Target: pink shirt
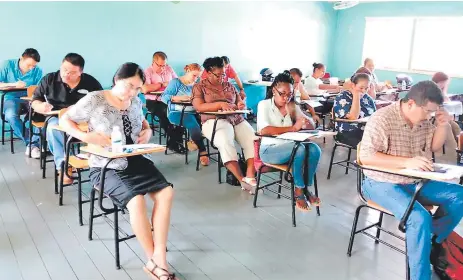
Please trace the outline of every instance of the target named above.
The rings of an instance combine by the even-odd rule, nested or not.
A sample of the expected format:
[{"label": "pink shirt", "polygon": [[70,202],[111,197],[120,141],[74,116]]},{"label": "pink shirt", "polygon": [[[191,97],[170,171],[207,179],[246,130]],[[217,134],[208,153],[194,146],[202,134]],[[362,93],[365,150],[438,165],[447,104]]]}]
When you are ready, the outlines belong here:
[{"label": "pink shirt", "polygon": [[[153,65],[145,69],[144,73],[145,75],[145,80],[146,78],[145,84],[149,84],[160,83],[169,82],[173,79],[178,77],[173,69],[168,65],[166,65],[166,66],[161,73],[156,73],[157,69],[159,69],[158,65],[153,64]],[[158,100],[160,96],[150,95],[146,95],[146,99],[149,100]],[[162,87],[157,91],[164,91],[166,87]]]},{"label": "pink shirt", "polygon": [[[225,78],[224,81],[228,82],[229,79],[236,79],[234,78],[238,75],[237,74],[233,68],[229,63],[224,69],[225,74]],[[201,76],[201,80],[206,79],[208,75],[208,74],[206,70],[204,70]]]}]

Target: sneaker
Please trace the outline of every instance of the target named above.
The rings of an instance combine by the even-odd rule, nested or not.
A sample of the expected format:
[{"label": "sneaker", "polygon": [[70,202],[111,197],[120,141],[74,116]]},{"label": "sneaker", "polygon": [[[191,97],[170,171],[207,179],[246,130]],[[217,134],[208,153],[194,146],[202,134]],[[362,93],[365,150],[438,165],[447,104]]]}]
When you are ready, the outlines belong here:
[{"label": "sneaker", "polygon": [[32,150],[30,151],[31,148],[27,146],[25,154],[28,156],[29,156],[29,152],[31,152],[31,156],[32,158],[36,159],[40,159],[40,149],[37,147],[32,147]]}]

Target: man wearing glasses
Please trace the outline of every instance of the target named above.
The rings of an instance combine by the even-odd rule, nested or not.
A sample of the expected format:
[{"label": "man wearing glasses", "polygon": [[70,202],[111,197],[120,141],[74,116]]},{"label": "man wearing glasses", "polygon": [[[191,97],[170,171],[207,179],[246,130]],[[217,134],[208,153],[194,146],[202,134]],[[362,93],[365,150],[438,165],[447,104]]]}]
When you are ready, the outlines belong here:
[{"label": "man wearing glasses", "polygon": [[[412,87],[405,98],[378,111],[372,115],[366,126],[361,143],[360,154],[362,164],[394,169],[401,169],[406,168],[432,172],[434,168],[432,160],[432,153],[441,150],[450,130],[449,122],[451,118],[442,106],[444,100],[441,91],[433,81],[422,81]],[[418,197],[418,201],[427,205],[438,205],[439,207],[434,217],[419,203],[415,203],[406,224],[406,242],[411,280],[431,280],[430,260],[431,248],[431,238],[440,243],[445,240],[448,236],[459,223],[463,215],[463,187],[454,183],[440,182],[431,180],[424,184]],[[392,212],[397,219],[401,219],[405,212],[415,190],[417,183],[415,179],[396,175],[364,170],[366,177],[363,183],[362,188],[365,197]],[[435,114],[435,122],[430,121]]]},{"label": "man wearing glasses", "polygon": [[160,94],[148,94],[151,92],[164,91],[171,80],[178,77],[174,70],[167,64],[167,55],[163,52],[159,51],[154,53],[152,65],[144,71],[146,82],[142,88],[142,92],[145,93],[146,103],[147,109],[159,119],[160,125],[165,132],[167,132],[170,123],[167,117],[167,105],[160,100]]},{"label": "man wearing glasses", "polygon": [[[44,114],[57,110],[61,110],[77,103],[83,97],[90,92],[102,90],[101,84],[92,76],[83,72],[85,61],[81,55],[74,53],[69,53],[64,57],[59,71],[47,74],[41,81],[34,93],[31,106],[36,114],[33,117],[35,121],[44,121]],[[48,144],[48,149],[52,152],[57,169],[60,169],[60,165],[64,160],[64,138],[62,133],[58,131],[50,129],[51,125],[58,124],[58,117],[53,117],[48,122],[48,127],[46,133],[46,137]],[[64,183],[67,184],[73,182],[64,175]]]}]

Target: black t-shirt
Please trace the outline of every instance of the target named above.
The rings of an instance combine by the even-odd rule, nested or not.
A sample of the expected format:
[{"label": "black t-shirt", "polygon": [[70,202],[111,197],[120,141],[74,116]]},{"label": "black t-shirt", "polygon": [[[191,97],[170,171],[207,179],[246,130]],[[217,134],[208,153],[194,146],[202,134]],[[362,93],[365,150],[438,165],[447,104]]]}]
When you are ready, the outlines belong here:
[{"label": "black t-shirt", "polygon": [[80,82],[76,87],[72,89],[61,80],[60,71],[50,73],[43,77],[33,95],[33,101],[38,100],[44,102],[48,101],[53,106],[53,110],[59,110],[75,104],[83,97],[90,92],[102,90],[102,86],[95,78],[88,74],[82,73]]}]

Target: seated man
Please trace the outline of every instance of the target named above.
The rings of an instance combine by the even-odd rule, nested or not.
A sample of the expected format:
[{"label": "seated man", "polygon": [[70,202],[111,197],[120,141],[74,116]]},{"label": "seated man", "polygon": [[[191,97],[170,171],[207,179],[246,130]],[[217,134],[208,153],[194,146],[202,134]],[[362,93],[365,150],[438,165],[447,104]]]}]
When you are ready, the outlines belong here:
[{"label": "seated man", "polygon": [[[84,66],[85,62],[83,57],[75,53],[68,53],[63,60],[59,71],[50,73],[44,76],[34,93],[33,100],[31,105],[34,111],[42,115],[53,110],[59,110],[75,104],[88,93],[94,91],[102,90],[102,87],[96,79],[90,75],[83,73]],[[64,161],[64,137],[62,132],[48,128],[46,132],[46,138],[48,143],[48,147],[54,157],[54,161],[58,170],[60,170],[61,163]],[[47,122],[49,127],[54,124],[58,124],[58,118],[54,117]],[[64,175],[64,183],[67,184],[73,181]],[[40,115],[33,118],[38,121],[43,121],[44,117]]]},{"label": "seated man", "polygon": [[164,91],[167,86],[171,80],[178,77],[174,70],[167,64],[167,55],[163,52],[158,51],[154,53],[153,58],[153,62],[151,67],[146,68],[144,72],[146,81],[142,88],[142,92],[144,93],[147,100],[147,109],[156,116],[157,116],[160,122],[160,125],[165,132],[167,132],[169,124],[169,121],[167,117],[167,105],[160,101],[160,96],[152,95],[146,93],[157,91]]},{"label": "seated man", "polygon": [[[429,171],[433,171],[432,152],[441,150],[449,130],[449,115],[442,107],[443,99],[441,91],[433,81],[422,81],[412,87],[405,98],[376,112],[369,120],[364,131],[360,152],[361,161],[365,165],[372,165],[387,168],[408,168]],[[423,186],[417,200],[426,205],[439,205],[438,218],[433,219],[430,213],[419,203],[415,203],[406,224],[406,238],[411,280],[431,280],[430,260],[431,246],[431,239],[434,235],[436,242],[441,243],[459,223],[463,215],[463,188],[457,184],[444,182],[430,181]],[[365,197],[373,201],[393,213],[397,219],[401,219],[404,214],[414,192],[417,183],[416,179],[395,175],[370,171],[364,171],[366,177],[362,187]],[[430,121],[431,117],[435,112],[435,125]]]},{"label": "seated man", "polygon": [[[243,84],[238,75],[230,63],[230,59],[226,56],[221,57],[224,63],[225,76],[224,81],[228,83],[229,79],[234,79],[240,91],[239,93],[242,100],[244,101],[246,97],[244,90]],[[201,76],[201,80],[206,79],[208,75],[207,71],[203,71],[202,75]]]},{"label": "seated man", "polygon": [[[27,87],[33,85],[37,85],[42,77],[42,70],[37,65],[40,60],[40,56],[37,50],[31,48],[27,48],[19,59],[6,60],[0,68],[0,87],[11,86],[21,88]],[[20,117],[20,112],[26,112],[28,108],[28,102],[20,99],[28,94],[25,90],[20,92],[9,93],[5,96],[4,111],[5,119],[10,125],[13,130],[15,136],[21,139],[26,145],[26,155],[28,155],[32,145],[31,158],[39,158],[40,156],[38,137],[34,137],[32,143],[29,143],[29,135],[23,135],[23,123]]]}]

